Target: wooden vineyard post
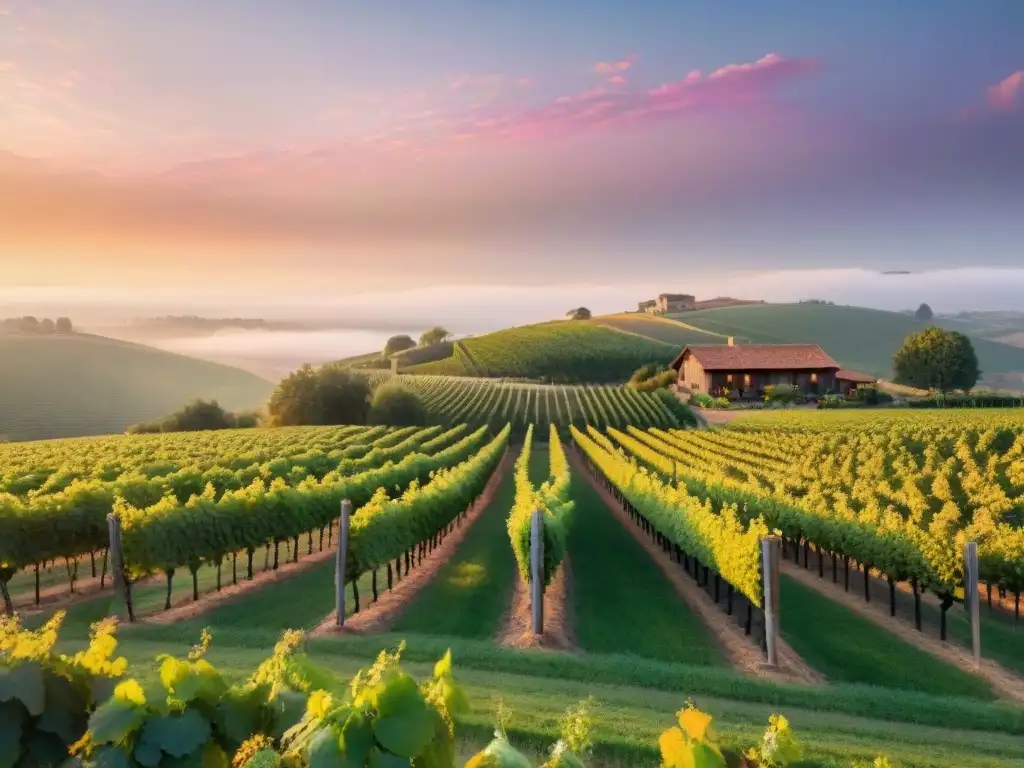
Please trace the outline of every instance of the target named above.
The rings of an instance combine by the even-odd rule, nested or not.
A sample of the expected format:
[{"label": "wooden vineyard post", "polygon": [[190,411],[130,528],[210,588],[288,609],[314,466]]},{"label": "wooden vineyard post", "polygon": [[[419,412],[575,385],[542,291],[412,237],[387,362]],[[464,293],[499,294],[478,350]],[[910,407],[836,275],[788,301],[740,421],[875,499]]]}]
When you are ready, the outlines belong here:
[{"label": "wooden vineyard post", "polygon": [[978,588],[979,575],[978,566],[978,550],[976,542],[970,541],[965,544],[964,561],[964,589],[965,607],[968,611],[972,634],[973,664],[975,669],[980,668],[981,651],[980,628],[980,604]]},{"label": "wooden vineyard post", "polygon": [[780,540],[775,536],[768,536],[761,539],[765,626],[767,662],[771,666],[777,666],[778,662],[779,614],[779,584]]},{"label": "wooden vineyard post", "polygon": [[543,633],[543,594],[544,590],[543,577],[543,514],[541,510],[534,510],[531,519],[531,538],[530,557],[532,630],[534,635],[539,635]]},{"label": "wooden vineyard post", "polygon": [[346,499],[341,502],[341,510],[339,520],[339,535],[338,548],[336,554],[336,573],[335,577],[336,595],[336,627],[344,627],[345,613],[345,577],[347,565],[347,554],[349,534],[349,523],[351,512],[351,501]]},{"label": "wooden vineyard post", "polygon": [[128,608],[128,595],[124,569],[121,542],[121,522],[118,515],[111,513],[107,515],[109,539],[109,549],[111,561],[116,616],[120,619],[131,621],[132,615]]}]

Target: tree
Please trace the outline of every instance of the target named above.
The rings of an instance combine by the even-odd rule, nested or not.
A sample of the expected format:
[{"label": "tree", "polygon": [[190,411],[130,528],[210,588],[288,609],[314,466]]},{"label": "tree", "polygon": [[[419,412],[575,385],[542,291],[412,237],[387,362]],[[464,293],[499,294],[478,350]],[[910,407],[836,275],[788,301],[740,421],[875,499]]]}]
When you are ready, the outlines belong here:
[{"label": "tree", "polygon": [[56,322],[56,332],[60,334],[69,334],[73,333],[73,326],[71,320],[66,317],[59,317]]},{"label": "tree", "polygon": [[316,374],[317,397],[319,409],[319,420],[312,423],[329,425],[340,424],[365,424],[371,391],[369,379],[364,375],[357,374],[335,365],[328,365],[320,368]]},{"label": "tree", "polygon": [[590,310],[585,307],[579,307],[570,310],[565,314],[569,319],[576,320],[585,320],[590,319],[592,315]]},{"label": "tree", "polygon": [[415,341],[409,335],[397,335],[389,338],[383,350],[382,356],[386,358],[398,352],[417,346]]},{"label": "tree", "polygon": [[27,333],[38,333],[40,326],[38,319],[33,316],[26,316],[21,318],[20,327],[21,331]]},{"label": "tree", "polygon": [[441,343],[445,341],[451,336],[450,332],[441,326],[436,326],[426,331],[420,336],[419,343],[420,346],[429,346]]},{"label": "tree", "polygon": [[922,322],[930,322],[933,318],[934,315],[932,310],[928,304],[922,303],[915,312],[916,319]]},{"label": "tree", "polygon": [[51,319],[47,318],[42,320],[39,325],[39,331],[40,333],[49,335],[54,333],[56,329],[55,323]]},{"label": "tree", "polygon": [[370,390],[368,379],[364,376],[352,373],[336,365],[323,366],[316,371],[307,363],[281,381],[272,394],[267,408],[270,425],[279,426],[346,424],[365,424]]},{"label": "tree", "polygon": [[929,389],[944,392],[957,389],[969,390],[976,384],[980,375],[977,357],[970,339],[962,333],[931,327],[922,331],[910,334],[894,357],[895,379],[897,383],[922,389]]},{"label": "tree", "polygon": [[398,382],[384,384],[377,388],[373,395],[370,407],[368,420],[370,424],[392,426],[421,426],[427,423],[428,415],[424,404],[418,393]]},{"label": "tree", "polygon": [[231,428],[235,426],[235,419],[233,415],[221,407],[216,400],[207,401],[196,399],[162,421],[161,426],[161,432],[213,430]]}]

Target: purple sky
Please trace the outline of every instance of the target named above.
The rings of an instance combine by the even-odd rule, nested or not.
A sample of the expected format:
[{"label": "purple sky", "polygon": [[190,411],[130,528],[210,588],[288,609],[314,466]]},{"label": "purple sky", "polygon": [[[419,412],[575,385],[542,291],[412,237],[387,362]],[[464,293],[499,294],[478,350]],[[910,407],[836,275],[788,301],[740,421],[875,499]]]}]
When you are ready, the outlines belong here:
[{"label": "purple sky", "polygon": [[550,3],[271,1],[0,0],[0,283],[185,284],[212,277],[239,287],[333,283],[348,291],[413,280],[418,284],[669,281],[736,268],[993,266],[1021,264],[1024,230],[1024,4],[1018,0],[853,2],[581,2]]}]

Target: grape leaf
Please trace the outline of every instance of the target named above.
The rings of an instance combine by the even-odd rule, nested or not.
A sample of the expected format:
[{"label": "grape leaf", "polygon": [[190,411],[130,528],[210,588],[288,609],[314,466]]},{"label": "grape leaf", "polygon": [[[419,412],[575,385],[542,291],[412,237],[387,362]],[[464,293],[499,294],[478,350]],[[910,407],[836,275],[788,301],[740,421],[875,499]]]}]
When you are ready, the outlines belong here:
[{"label": "grape leaf", "polygon": [[112,699],[97,708],[90,718],[89,727],[92,743],[97,744],[119,743],[130,733],[140,726],[144,722],[146,715],[145,710],[131,701],[120,699]]},{"label": "grape leaf", "polygon": [[351,714],[342,727],[341,733],[342,735],[341,742],[345,753],[354,765],[364,766],[375,743],[373,726],[365,714],[361,710],[356,710]]},{"label": "grape leaf", "polygon": [[91,757],[85,762],[86,768],[133,768],[132,764],[127,753],[121,748],[109,746],[104,746],[94,751]]},{"label": "grape leaf", "polygon": [[230,690],[217,704],[215,715],[218,727],[231,744],[236,748],[253,734],[259,731],[263,716],[260,699],[260,691],[255,688],[243,690]]},{"label": "grape leaf", "polygon": [[433,739],[434,732],[429,710],[422,704],[417,708],[411,707],[407,710],[393,716],[377,718],[374,723],[374,732],[378,742],[391,752],[410,758],[416,757]]},{"label": "grape leaf", "polygon": [[152,741],[140,739],[136,744],[133,753],[134,760],[143,766],[150,768],[156,768],[160,764],[164,754],[157,744]]},{"label": "grape leaf", "polygon": [[[311,740],[308,747],[308,754],[309,768],[334,768],[348,764],[345,753],[342,752],[339,735],[332,727],[326,727],[317,733]],[[353,765],[357,764],[353,761]]]},{"label": "grape leaf", "polygon": [[45,695],[43,671],[40,665],[33,661],[25,661],[13,667],[0,667],[0,702],[8,701],[14,699],[21,701],[32,717],[39,717],[45,709]]},{"label": "grape leaf", "polygon": [[152,717],[145,723],[140,735],[139,745],[149,744],[173,757],[183,757],[196,751],[210,738],[211,732],[210,722],[196,709],[187,709],[180,715],[175,715]]},{"label": "grape leaf", "polygon": [[369,755],[368,765],[372,768],[409,768],[412,764],[411,758],[401,757],[387,752],[383,752],[375,747]]},{"label": "grape leaf", "polygon": [[22,706],[16,702],[5,702],[0,704],[0,768],[9,768],[17,764],[21,751],[21,741],[25,716],[25,712]]},{"label": "grape leaf", "polygon": [[274,698],[272,705],[275,716],[275,727],[272,736],[280,740],[286,731],[300,722],[305,714],[307,700],[304,695],[286,690],[281,692]]}]

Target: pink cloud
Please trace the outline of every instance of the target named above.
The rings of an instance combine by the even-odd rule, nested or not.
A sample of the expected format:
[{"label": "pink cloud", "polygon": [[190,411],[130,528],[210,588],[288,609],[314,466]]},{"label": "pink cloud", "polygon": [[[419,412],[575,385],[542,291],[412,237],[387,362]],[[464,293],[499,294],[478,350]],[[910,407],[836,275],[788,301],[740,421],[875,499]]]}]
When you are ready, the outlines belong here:
[{"label": "pink cloud", "polygon": [[[819,68],[816,59],[790,58],[770,53],[755,62],[723,66],[706,75],[694,70],[678,79],[652,88],[643,88],[621,75],[612,75],[602,83],[578,92],[559,96],[529,108],[512,108],[506,103],[492,103],[484,107],[456,108],[449,112],[432,114],[429,122],[417,124],[408,120],[381,133],[336,142],[325,146],[259,153],[228,158],[214,158],[174,168],[167,178],[188,184],[228,184],[255,177],[309,180],[310,175],[322,180],[343,176],[353,168],[373,165],[382,153],[406,159],[460,152],[463,148],[510,143],[537,142],[583,134],[598,130],[628,130],[631,126],[656,120],[676,119],[710,110],[761,109],[772,106],[777,91]],[[466,76],[451,81],[452,87],[469,88],[473,79]],[[315,157],[316,169],[308,167]]]},{"label": "pink cloud", "polygon": [[1009,111],[1024,103],[1024,70],[1018,70],[997,84],[987,88],[986,92],[988,105],[991,109],[999,111]]},{"label": "pink cloud", "polygon": [[502,139],[535,140],[583,132],[600,126],[632,123],[640,120],[663,119],[715,108],[745,108],[762,106],[770,102],[773,92],[818,68],[817,59],[789,58],[771,52],[757,61],[724,66],[705,76],[698,71],[692,71],[681,79],[652,88],[609,91],[602,87],[560,97],[547,104],[526,111],[498,116],[492,135]]},{"label": "pink cloud", "polygon": [[633,63],[637,61],[638,57],[634,54],[617,61],[605,61],[597,62],[594,66],[594,72],[601,75],[613,75],[616,73],[624,72],[630,69]]}]

